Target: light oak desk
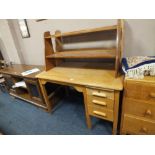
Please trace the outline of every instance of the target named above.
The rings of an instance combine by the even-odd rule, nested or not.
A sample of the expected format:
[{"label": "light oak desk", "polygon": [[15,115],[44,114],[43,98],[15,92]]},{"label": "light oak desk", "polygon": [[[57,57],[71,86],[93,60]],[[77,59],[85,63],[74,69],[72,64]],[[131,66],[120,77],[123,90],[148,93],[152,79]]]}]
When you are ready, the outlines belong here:
[{"label": "light oak desk", "polygon": [[113,129],[112,133],[115,134],[117,133],[118,114],[119,104],[119,96],[120,92],[123,88],[123,78],[122,76],[115,78],[115,70],[110,70],[111,66],[109,65],[106,66],[107,69],[103,69],[103,65],[99,63],[75,62],[65,62],[53,68],[48,71],[45,71],[41,73],[36,76],[39,80],[40,86],[46,103],[49,111],[53,109],[53,105],[54,104],[50,103],[49,98],[46,91],[45,84],[48,82],[53,83],[70,86],[74,87],[77,91],[82,92],[84,97],[85,111],[87,124],[88,128],[91,128],[91,121],[90,116],[94,116],[103,119],[113,122]]},{"label": "light oak desk", "polygon": [[[62,32],[58,29],[53,35],[48,31],[44,33],[45,53],[45,68],[46,72],[42,72],[41,74],[37,75],[43,95],[49,111],[53,109],[53,103],[50,98],[53,94],[49,95],[49,91],[46,86],[50,83],[54,84],[55,83],[61,85],[74,87],[79,92],[83,93],[84,99],[85,109],[87,124],[90,129],[91,123],[90,116],[92,116],[107,120],[113,122],[113,134],[117,133],[118,112],[119,106],[119,96],[120,92],[123,88],[123,77],[119,77],[119,73],[121,66],[121,58],[123,50],[124,30],[124,24],[123,20],[118,20],[116,25],[112,25],[104,27],[68,32]],[[107,47],[104,43],[100,46],[92,46],[94,42],[95,44],[100,42],[111,41],[116,43]],[[84,46],[80,48],[77,43],[91,43],[87,46]],[[77,47],[70,46],[75,44]]]}]

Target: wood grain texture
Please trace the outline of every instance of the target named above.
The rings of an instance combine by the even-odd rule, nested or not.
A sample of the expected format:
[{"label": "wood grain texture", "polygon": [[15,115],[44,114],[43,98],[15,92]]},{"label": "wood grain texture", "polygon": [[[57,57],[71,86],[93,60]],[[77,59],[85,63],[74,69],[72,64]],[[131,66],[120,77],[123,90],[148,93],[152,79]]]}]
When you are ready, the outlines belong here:
[{"label": "wood grain texture", "polygon": [[65,32],[60,34],[50,35],[46,36],[46,38],[59,37],[73,36],[78,35],[89,33],[93,33],[101,31],[105,31],[116,30],[117,29],[117,25],[112,25],[114,26],[109,26],[97,28],[89,29],[82,30],[70,32]]},{"label": "wood grain texture", "polygon": [[120,20],[119,18],[117,25],[117,30],[116,45],[116,53],[115,64],[115,68],[116,72],[115,73],[115,77],[117,77],[121,68],[121,61],[122,55],[124,48],[123,50],[124,44],[124,20]]},{"label": "wood grain texture", "polygon": [[153,102],[155,102],[155,97],[152,96],[153,93],[155,93],[155,81],[154,83],[150,83],[138,82],[128,81],[126,85],[126,87],[125,96],[129,98],[133,98],[135,99],[148,101]]},{"label": "wood grain texture", "polygon": [[[56,31],[54,35],[50,35],[50,33],[49,32],[45,32],[44,36],[45,44],[45,59],[46,71],[53,68],[53,67],[57,66],[63,61],[66,59],[94,59],[98,58],[99,59],[111,59],[115,60],[110,62],[113,63],[115,62],[115,68],[114,66],[115,72],[115,77],[118,77],[119,75],[120,68],[121,64],[121,58],[123,50],[124,27],[123,20],[118,20],[117,25],[108,26],[100,28],[88,29],[77,31],[61,33],[60,31]],[[73,43],[84,42],[91,42],[94,38],[98,38],[98,41],[106,41],[111,40],[116,41],[116,46],[105,49],[90,48],[85,50],[84,49],[74,50],[74,49],[67,51],[63,48],[65,43],[69,44],[70,43],[75,42]],[[55,41],[56,49],[54,52],[53,48],[53,44],[55,44],[51,42],[51,37],[53,41],[54,39]],[[84,35],[82,38],[76,41],[74,37],[72,36],[81,36]],[[65,42],[65,38],[67,38],[67,42]],[[100,36],[99,38],[96,36]],[[105,32],[107,33],[102,33]]]},{"label": "wood grain texture", "polygon": [[101,59],[106,58],[113,58],[114,60],[115,56],[115,49],[99,49],[101,50],[97,49],[99,50],[93,50],[85,51],[87,50],[81,51],[83,50],[77,51],[70,51],[56,52],[50,55],[46,56],[46,58],[101,58],[99,59],[103,58]]},{"label": "wood grain texture", "polygon": [[152,103],[148,101],[143,101],[134,99],[126,98],[125,102],[126,102],[124,109],[125,107],[125,113],[127,114],[131,114],[136,116],[143,117],[147,119],[154,120],[155,122],[155,102]]},{"label": "wood grain texture", "polygon": [[45,102],[41,102],[37,100],[31,98],[29,94],[27,93],[20,93],[20,95],[15,92],[11,90],[10,91],[10,95],[23,100],[37,106],[45,109],[46,111],[47,109],[47,108],[44,103]]},{"label": "wood grain texture", "polygon": [[112,109],[113,111],[114,101],[112,100],[103,98],[90,95],[87,95],[88,100],[86,101],[88,101],[88,105],[93,106],[93,105],[97,105],[101,107],[105,107],[109,109]]},{"label": "wood grain texture", "polygon": [[[83,93],[84,99],[86,119],[88,128],[92,127],[91,126],[91,121],[90,116],[94,116],[103,119],[108,120],[113,122],[113,129],[112,133],[117,134],[118,115],[119,101],[119,94],[123,87],[123,76],[120,76],[119,73],[121,57],[123,49],[123,24],[122,20],[118,20],[117,25],[108,26],[100,28],[88,29],[77,31],[61,33],[62,32],[58,31],[53,35],[48,32],[44,35],[45,43],[45,57],[46,71],[36,76],[39,80],[41,85],[44,92],[45,102],[46,100],[48,105],[50,101],[47,101],[47,96],[45,93],[46,90],[42,87],[46,82],[55,83],[67,86],[72,86],[78,91]],[[100,48],[72,49],[68,50],[64,49],[64,44],[69,44],[83,42],[89,42],[94,41],[107,41],[109,40],[116,41],[116,46],[111,47],[106,50],[105,47],[98,49]],[[50,43],[52,37],[52,41],[55,40],[56,48],[55,52],[53,49],[53,45],[54,44]],[[84,62],[78,62],[82,60]],[[107,64],[107,60],[109,61]]]},{"label": "wood grain texture", "polygon": [[52,105],[49,100],[48,97],[47,92],[45,88],[45,86],[46,82],[45,81],[44,85],[40,79],[39,82],[42,93],[43,96],[46,104],[47,110],[49,112],[51,112],[52,106]]},{"label": "wood grain texture", "polygon": [[52,68],[56,66],[56,64],[55,60],[52,60],[46,59],[46,55],[47,56],[53,53],[54,53],[53,44],[51,43],[51,39],[47,39],[46,37],[50,35],[50,32],[48,31],[44,33],[44,37],[45,51],[45,70],[47,71]]},{"label": "wood grain texture", "polygon": [[[63,82],[72,84],[76,84],[85,86],[89,86],[93,87],[115,90],[122,90],[123,88],[123,76],[121,76],[117,78],[115,78],[115,71],[112,70],[100,69],[104,66],[98,66],[98,68],[95,67],[93,63],[80,63],[66,62],[68,63],[64,63],[59,66],[55,67],[52,69],[46,72],[43,72],[37,75],[36,77],[40,79],[46,79],[52,81]],[[89,67],[92,65],[93,69]]]},{"label": "wood grain texture", "polygon": [[155,95],[154,97],[155,89],[155,78],[153,77],[145,77],[145,78],[141,80],[135,79],[128,79],[126,78],[124,82],[124,88],[123,103],[122,107],[121,124],[121,134],[155,134],[155,114],[154,116],[155,110]]},{"label": "wood grain texture", "polygon": [[91,97],[96,97],[104,99],[107,99],[114,100],[114,91],[112,90],[110,91],[106,90],[92,89],[87,89],[87,94],[93,96]]},{"label": "wood grain texture", "polygon": [[41,71],[35,72],[37,73],[30,74],[26,76],[24,76],[24,77],[29,78],[31,78],[36,79],[36,78],[35,76],[43,71],[44,71],[44,67],[43,66],[33,65],[26,65],[22,64],[24,65],[20,64],[15,64],[13,65],[3,69],[0,69],[0,73],[4,74],[13,75],[21,77],[23,77],[22,75],[21,73],[25,71],[30,70],[34,68],[37,68]]},{"label": "wood grain texture", "polygon": [[[44,76],[40,75],[38,76],[43,77],[39,79],[41,85],[43,85],[47,82],[60,84],[65,86],[69,86],[73,87],[78,91],[83,93],[84,99],[85,110],[86,120],[88,128],[91,128],[91,116],[97,117],[103,119],[108,120],[113,122],[113,134],[117,134],[118,115],[119,101],[119,92],[121,91],[114,91],[114,89],[106,89],[103,87],[99,89],[98,87],[93,87],[91,82],[91,86],[89,87],[85,84],[87,83],[83,83],[83,85],[82,85],[78,82],[82,80],[77,81],[75,78],[75,81],[77,82],[67,82],[69,81],[64,79],[64,75],[69,75],[69,73],[73,73],[73,74],[76,78],[81,72],[82,71],[77,71],[78,75],[73,72],[70,70],[68,73],[64,72],[58,75],[50,75],[51,78],[47,77],[46,79]],[[91,104],[90,101],[91,99],[104,102],[105,100],[107,103],[107,107],[105,107],[98,105]],[[103,97],[98,96],[94,96],[92,95],[94,91],[103,94],[103,93],[107,95],[107,98]],[[46,98],[45,100],[47,104],[50,104],[48,100],[46,93],[44,96]],[[74,68],[74,72],[75,70],[75,64],[71,66]],[[42,89],[43,92],[47,91],[44,89]],[[58,70],[56,70],[56,73],[58,73]],[[89,76],[89,78],[93,75]],[[50,107],[51,109],[52,111],[52,107]],[[64,69],[61,70],[64,71]],[[87,73],[86,70],[85,73]],[[63,79],[58,79],[61,78]],[[105,113],[105,117],[104,115]]]},{"label": "wood grain texture", "polygon": [[91,116],[93,116],[106,120],[113,121],[113,111],[109,109],[105,108],[102,107],[102,108],[98,106],[88,106],[88,111]]},{"label": "wood grain texture", "polygon": [[130,134],[141,134],[139,135],[145,134],[149,134],[147,135],[153,134],[154,136],[155,132],[155,121],[151,121],[146,119],[144,119],[140,117],[134,117],[133,115],[129,115],[125,114],[124,118],[123,129],[122,128],[123,132],[123,133]]},{"label": "wood grain texture", "polygon": [[85,113],[87,126],[90,130],[92,126],[91,119],[91,118],[89,114],[88,105],[88,100],[86,92],[86,88],[83,88],[83,95],[84,99]]},{"label": "wood grain texture", "polygon": [[[0,69],[0,73],[4,74],[4,77],[8,79],[8,75],[10,80],[5,80],[7,81],[5,82],[10,81],[14,84],[17,82],[21,81],[25,81],[27,88],[20,88],[20,87],[13,90],[11,86],[9,89],[9,92],[11,95],[24,100],[38,106],[43,108],[45,109],[47,108],[45,104],[44,100],[42,96],[38,82],[38,79],[36,77],[37,74],[42,72],[44,69],[44,67],[43,66],[31,65],[25,65],[15,64],[13,65],[3,69]],[[21,73],[34,68],[39,68],[37,69],[41,70],[35,73],[30,74],[26,76],[23,76]],[[30,90],[30,85],[31,83],[34,87],[35,85],[36,90],[39,95],[38,97],[34,96],[32,96],[32,94]]]},{"label": "wood grain texture", "polygon": [[113,116],[114,117],[113,120],[113,126],[112,133],[113,135],[117,134],[118,124],[118,119],[119,107],[119,103],[120,99],[119,101],[120,95],[120,91],[115,91],[114,95],[115,99],[114,103]]}]

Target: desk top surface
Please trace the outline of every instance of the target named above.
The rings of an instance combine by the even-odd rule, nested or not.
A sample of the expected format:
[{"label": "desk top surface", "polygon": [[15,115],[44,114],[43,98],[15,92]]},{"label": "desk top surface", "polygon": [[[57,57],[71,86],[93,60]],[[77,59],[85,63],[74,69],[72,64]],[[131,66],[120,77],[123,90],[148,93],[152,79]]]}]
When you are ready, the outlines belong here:
[{"label": "desk top surface", "polygon": [[123,88],[123,76],[121,76],[117,78],[115,78],[115,71],[109,68],[111,68],[112,67],[107,65],[106,68],[103,69],[103,65],[98,63],[97,64],[93,63],[84,63],[80,62],[76,63],[71,62],[67,62],[55,67],[48,71],[45,71],[37,75],[36,77],[41,79],[48,80],[55,82],[62,82],[71,84],[82,85],[92,87],[102,88],[107,89],[118,90],[122,90]]},{"label": "desk top surface", "polygon": [[[7,74],[11,75],[24,77],[31,78],[37,78],[35,76],[40,73],[44,70],[44,67],[43,66],[33,65],[28,65],[18,64],[14,64],[14,65],[7,67],[3,69],[0,69],[0,73]],[[30,74],[26,76],[22,76],[22,74],[21,73],[25,71],[33,69],[33,68],[37,68],[41,71],[39,71],[35,73]]]}]

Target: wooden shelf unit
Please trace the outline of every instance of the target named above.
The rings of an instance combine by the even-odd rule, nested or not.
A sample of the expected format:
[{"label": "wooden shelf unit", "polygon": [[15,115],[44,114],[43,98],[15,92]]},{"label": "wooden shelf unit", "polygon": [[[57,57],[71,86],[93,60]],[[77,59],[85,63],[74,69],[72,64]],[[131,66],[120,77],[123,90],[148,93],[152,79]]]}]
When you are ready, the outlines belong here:
[{"label": "wooden shelf unit", "polygon": [[[114,59],[115,67],[114,66],[115,73],[115,77],[117,77],[120,69],[121,63],[121,59],[123,48],[123,43],[124,25],[123,20],[118,20],[116,25],[103,27],[99,28],[89,29],[77,31],[61,33],[60,31],[56,31],[54,35],[51,35],[49,31],[44,33],[45,49],[45,61],[46,71],[50,70],[52,68],[57,66],[66,59]],[[96,39],[96,37],[92,35],[100,36],[101,34],[100,41],[107,41],[112,38],[115,42],[115,47],[104,48],[96,48],[78,49],[66,50],[62,47],[66,42],[65,43],[65,38],[72,40],[72,37],[78,37],[82,36],[84,35],[85,36],[79,41],[83,42],[83,38],[85,39],[88,38],[88,42],[89,42],[93,41],[90,39]],[[54,45],[55,43],[55,49],[54,47],[53,43]],[[74,42],[76,42],[75,39]]]}]

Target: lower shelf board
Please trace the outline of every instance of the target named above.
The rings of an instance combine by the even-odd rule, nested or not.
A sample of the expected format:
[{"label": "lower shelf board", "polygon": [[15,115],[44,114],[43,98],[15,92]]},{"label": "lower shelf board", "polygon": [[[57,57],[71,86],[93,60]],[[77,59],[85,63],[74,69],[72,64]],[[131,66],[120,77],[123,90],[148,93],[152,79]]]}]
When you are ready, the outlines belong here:
[{"label": "lower shelf board", "polygon": [[29,95],[25,93],[26,94],[20,94],[20,95],[10,92],[10,95],[20,99],[28,102],[35,105],[45,109],[47,109],[47,107],[38,103],[37,104],[37,100],[36,102],[31,99]]},{"label": "lower shelf board", "polygon": [[97,59],[102,58],[108,58],[115,59],[116,57],[116,49],[96,49],[94,50],[86,50],[74,51],[70,51],[56,52],[53,54],[46,56],[46,58],[99,58]]}]

